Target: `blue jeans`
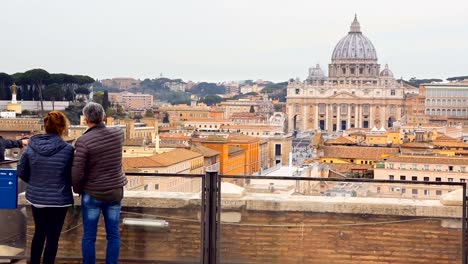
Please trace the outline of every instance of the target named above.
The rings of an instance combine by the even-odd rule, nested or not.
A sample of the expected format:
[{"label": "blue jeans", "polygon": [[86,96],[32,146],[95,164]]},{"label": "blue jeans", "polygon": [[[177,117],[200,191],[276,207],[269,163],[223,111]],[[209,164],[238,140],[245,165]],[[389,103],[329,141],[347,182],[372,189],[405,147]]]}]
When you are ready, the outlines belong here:
[{"label": "blue jeans", "polygon": [[120,245],[120,238],[119,229],[121,205],[121,202],[103,202],[96,200],[84,192],[81,200],[82,204],[83,232],[82,245],[83,264],[95,264],[96,260],[95,245],[97,232],[97,228],[101,211],[104,217],[107,241],[106,258],[106,264],[118,264]]}]

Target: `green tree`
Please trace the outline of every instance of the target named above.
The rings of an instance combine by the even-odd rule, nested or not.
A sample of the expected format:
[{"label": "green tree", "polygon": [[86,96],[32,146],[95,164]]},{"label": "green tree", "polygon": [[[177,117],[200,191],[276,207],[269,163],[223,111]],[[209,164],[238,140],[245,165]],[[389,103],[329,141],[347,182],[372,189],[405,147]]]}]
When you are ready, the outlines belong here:
[{"label": "green tree", "polygon": [[44,112],[43,97],[43,90],[45,85],[49,79],[50,78],[50,74],[46,71],[42,69],[31,69],[33,70],[26,71],[24,74],[28,80],[29,79],[32,82],[37,89],[38,90],[39,98],[41,105],[41,114],[45,113]]},{"label": "green tree", "polygon": [[81,87],[76,88],[75,91],[76,94],[89,95],[90,92],[88,88],[84,87],[81,86]]},{"label": "green tree", "polygon": [[[5,73],[1,72],[3,73],[0,73],[0,100],[11,100],[11,91],[9,94],[9,86],[13,83],[13,79],[9,74]],[[8,95],[10,95],[9,99],[8,96]],[[7,90],[8,88],[8,92]]]},{"label": "green tree", "polygon": [[93,96],[93,101],[102,105],[103,105],[104,92],[98,91],[99,92],[95,92]]},{"label": "green tree", "polygon": [[65,94],[65,93],[62,88],[62,86],[56,83],[52,83],[54,84],[50,84],[45,87],[43,96],[45,100],[52,101],[61,101],[63,98]]},{"label": "green tree", "polygon": [[202,101],[203,102],[208,105],[214,105],[223,101],[224,99],[217,95],[208,95],[204,97]]},{"label": "green tree", "polygon": [[106,110],[110,107],[109,97],[108,92],[106,89],[103,94],[102,103],[103,108]]}]

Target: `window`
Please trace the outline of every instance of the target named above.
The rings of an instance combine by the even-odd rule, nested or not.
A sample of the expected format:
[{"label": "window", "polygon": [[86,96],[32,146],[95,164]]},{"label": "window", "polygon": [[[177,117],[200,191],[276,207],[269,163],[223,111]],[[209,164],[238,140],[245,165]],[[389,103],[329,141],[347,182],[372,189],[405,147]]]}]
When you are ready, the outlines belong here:
[{"label": "window", "polygon": [[389,168],[392,169],[394,168],[394,164],[393,163],[389,163]]},{"label": "window", "polygon": [[394,175],[389,175],[389,180],[394,180]]},{"label": "window", "polygon": [[393,96],[395,95],[395,91],[396,90],[392,89],[390,94]]},{"label": "window", "polygon": [[400,164],[400,169],[405,170],[406,168],[406,164]]},{"label": "window", "polygon": [[401,191],[401,193],[406,193],[406,188],[402,188]]},{"label": "window", "polygon": [[412,189],[412,194],[417,195],[418,194],[418,190],[416,189]]},{"label": "window", "polygon": [[429,195],[429,190],[424,190],[424,195]]},{"label": "window", "polygon": [[460,167],[460,172],[465,172],[466,170],[464,166]]},{"label": "window", "polygon": [[402,175],[400,176],[400,180],[406,180],[406,176]]},{"label": "window", "polygon": [[417,164],[412,164],[412,168],[413,170],[417,170]]},{"label": "window", "polygon": [[429,170],[429,165],[424,165],[424,170]]},{"label": "window", "polygon": [[377,193],[380,193],[381,189],[381,187],[377,187]]},{"label": "window", "polygon": [[418,179],[418,177],[416,176],[412,176],[412,181],[417,181]]},{"label": "window", "polygon": [[460,178],[460,182],[466,182],[466,179],[462,178]]},{"label": "window", "polygon": [[159,190],[159,184],[155,184],[155,190]]},{"label": "window", "polygon": [[296,95],[300,93],[300,90],[299,89],[295,89],[295,93]]},{"label": "window", "polygon": [[448,182],[453,182],[453,178],[448,178]]},{"label": "window", "polygon": [[424,181],[429,181],[429,177],[424,177]]},{"label": "window", "polygon": [[436,171],[441,171],[441,166],[440,165],[436,165]]},{"label": "window", "polygon": [[440,183],[441,179],[440,177],[436,177],[435,179],[438,183],[439,181]]},{"label": "window", "polygon": [[440,196],[441,194],[442,196],[442,191],[440,190],[436,190],[436,195]]}]

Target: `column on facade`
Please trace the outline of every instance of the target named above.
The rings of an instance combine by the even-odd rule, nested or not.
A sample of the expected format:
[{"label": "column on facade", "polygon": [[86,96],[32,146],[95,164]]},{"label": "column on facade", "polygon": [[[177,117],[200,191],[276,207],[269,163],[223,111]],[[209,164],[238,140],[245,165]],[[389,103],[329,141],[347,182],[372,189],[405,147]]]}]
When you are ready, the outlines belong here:
[{"label": "column on facade", "polygon": [[341,119],[341,104],[337,104],[337,117],[336,121],[337,119],[336,126],[336,131],[339,131],[341,128],[341,123],[340,125]]},{"label": "column on facade", "polygon": [[288,121],[289,125],[288,129],[291,133],[294,129],[294,115],[296,114],[295,111],[295,104],[290,104],[289,107],[289,123]]},{"label": "column on facade", "polygon": [[374,105],[370,104],[369,107],[369,127],[372,128],[374,127],[374,108],[373,110]]},{"label": "column on facade", "polygon": [[380,108],[380,112],[381,126],[385,128],[386,126],[387,128],[388,122],[388,117],[386,113],[386,106],[384,103]]},{"label": "column on facade", "polygon": [[319,122],[319,108],[317,103],[313,105],[314,109],[314,129],[320,129]]},{"label": "column on facade", "polygon": [[355,128],[359,127],[359,112],[358,114],[359,108],[359,104],[356,104],[354,110],[354,127],[357,127]]},{"label": "column on facade", "polygon": [[301,131],[305,131],[307,128],[308,112],[308,105],[304,104],[303,107],[303,114],[302,127]]},{"label": "column on facade", "polygon": [[362,110],[362,104],[359,104],[358,107],[358,116],[357,114],[358,120],[358,127],[362,128],[363,126],[363,118],[362,113],[363,115]]},{"label": "column on facade", "polygon": [[347,130],[349,128],[351,128],[351,104],[347,104],[347,122],[346,126]]}]

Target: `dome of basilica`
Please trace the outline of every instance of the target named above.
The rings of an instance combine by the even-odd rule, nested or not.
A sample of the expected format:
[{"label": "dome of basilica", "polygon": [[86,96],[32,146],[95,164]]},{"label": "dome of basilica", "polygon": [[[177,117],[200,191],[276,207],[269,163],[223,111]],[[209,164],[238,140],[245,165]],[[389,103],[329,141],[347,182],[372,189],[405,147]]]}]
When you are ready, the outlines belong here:
[{"label": "dome of basilica", "polygon": [[348,35],[342,38],[335,47],[332,56],[332,61],[335,60],[377,60],[377,56],[375,48],[372,43],[367,37],[362,34],[359,23],[356,15],[351,25]]},{"label": "dome of basilica", "polygon": [[308,80],[315,81],[319,81],[326,80],[326,77],[324,73],[319,64],[317,64],[316,67],[309,68],[309,73]]},{"label": "dome of basilica", "polygon": [[391,70],[389,69],[388,64],[386,64],[384,70],[381,71],[380,76],[383,77],[393,77],[393,74]]}]

